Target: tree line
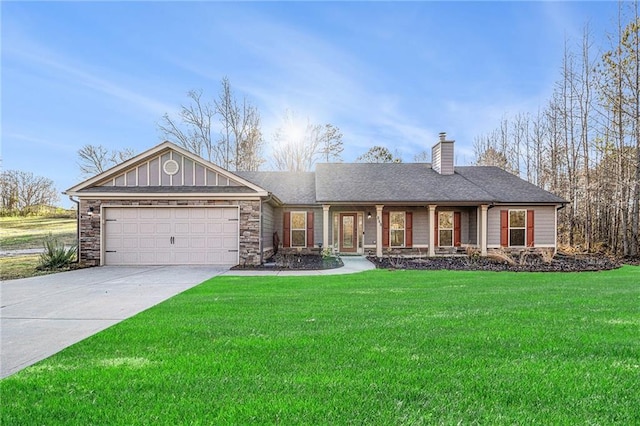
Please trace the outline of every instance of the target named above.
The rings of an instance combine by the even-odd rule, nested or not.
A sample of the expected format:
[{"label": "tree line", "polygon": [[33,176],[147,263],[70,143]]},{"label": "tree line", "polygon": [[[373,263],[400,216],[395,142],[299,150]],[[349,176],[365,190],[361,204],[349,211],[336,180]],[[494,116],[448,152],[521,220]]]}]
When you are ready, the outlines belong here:
[{"label": "tree line", "polygon": [[496,129],[474,139],[475,163],[479,165],[494,165],[509,171],[566,199],[568,203],[559,213],[559,236],[562,244],[590,251],[607,251],[616,255],[639,256],[640,188],[640,20],[637,1],[632,4],[620,2],[616,28],[608,37],[608,46],[600,47],[594,45],[589,27],[585,26],[581,41],[573,46],[566,40],[560,75],[550,99],[535,113],[523,112],[504,117]]}]

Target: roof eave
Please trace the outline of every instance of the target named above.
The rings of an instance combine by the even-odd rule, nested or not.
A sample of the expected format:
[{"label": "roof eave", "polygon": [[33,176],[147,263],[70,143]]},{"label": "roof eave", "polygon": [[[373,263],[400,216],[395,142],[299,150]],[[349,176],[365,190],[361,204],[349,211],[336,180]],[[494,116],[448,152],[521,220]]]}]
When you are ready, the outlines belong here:
[{"label": "roof eave", "polygon": [[202,199],[204,198],[213,200],[226,199],[258,199],[269,196],[269,192],[261,191],[253,193],[183,193],[175,192],[153,193],[132,193],[122,192],[118,193],[110,192],[90,192],[72,191],[68,190],[62,193],[69,196],[74,196],[80,199],[133,199],[137,198],[144,199],[152,199],[156,198],[165,199]]}]

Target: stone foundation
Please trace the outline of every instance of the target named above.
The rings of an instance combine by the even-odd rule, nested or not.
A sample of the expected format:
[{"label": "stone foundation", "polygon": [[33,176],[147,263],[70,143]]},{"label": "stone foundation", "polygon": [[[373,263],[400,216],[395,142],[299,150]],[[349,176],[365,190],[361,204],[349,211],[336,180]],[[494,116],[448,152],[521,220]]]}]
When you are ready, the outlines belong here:
[{"label": "stone foundation", "polygon": [[303,247],[297,248],[286,248],[280,247],[277,254],[285,254],[308,255],[320,255],[322,250],[318,247],[314,247],[310,248],[306,247],[302,248]]}]

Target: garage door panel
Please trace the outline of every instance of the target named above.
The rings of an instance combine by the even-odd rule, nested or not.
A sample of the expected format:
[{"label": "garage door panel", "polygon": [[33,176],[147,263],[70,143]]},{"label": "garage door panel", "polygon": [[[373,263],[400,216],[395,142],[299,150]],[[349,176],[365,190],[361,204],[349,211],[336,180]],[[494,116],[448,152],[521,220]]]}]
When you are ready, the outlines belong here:
[{"label": "garage door panel", "polygon": [[197,234],[203,235],[207,232],[206,227],[207,229],[207,224],[202,222],[195,222],[190,224],[190,233],[194,235],[199,235]]},{"label": "garage door panel", "polygon": [[236,264],[238,260],[238,240],[239,236],[238,207],[179,207],[143,208],[137,207],[125,208],[105,207],[104,218],[113,220],[106,221],[103,229],[105,237],[105,264],[111,265],[202,264]]},{"label": "garage door panel", "polygon": [[181,264],[206,264],[206,254],[202,252],[190,251],[175,251],[175,259],[176,263]]},{"label": "garage door panel", "polygon": [[237,229],[238,224],[234,222],[230,222],[228,223],[224,223],[222,226],[222,233],[227,234],[235,234]]},{"label": "garage door panel", "polygon": [[231,250],[232,249],[237,249],[237,239],[234,237],[223,237],[222,240],[223,244],[222,248],[225,249]]},{"label": "garage door panel", "polygon": [[174,237],[173,248],[178,249],[190,248],[190,240],[188,237],[184,237],[176,236],[178,237]]},{"label": "garage door panel", "polygon": [[138,223],[123,223],[122,226],[122,232],[126,234],[137,234],[138,232]]},{"label": "garage door panel", "polygon": [[156,247],[156,241],[155,237],[144,237],[142,236],[138,238],[139,244],[139,248],[144,249],[151,249]]},{"label": "garage door panel", "polygon": [[208,237],[206,247],[212,249],[219,249],[223,248],[223,242],[220,238],[216,237]]},{"label": "garage door panel", "polygon": [[218,234],[222,233],[223,228],[223,224],[221,223],[207,223],[207,233],[210,234]]},{"label": "garage door panel", "polygon": [[173,218],[173,214],[176,209],[166,208],[156,208],[154,209],[148,209],[151,210],[155,210],[155,218],[158,219],[171,219]]},{"label": "garage door panel", "polygon": [[235,209],[221,209],[223,218],[237,220],[238,218],[238,211]]},{"label": "garage door panel", "polygon": [[107,236],[112,235],[115,237],[119,236],[123,234],[122,225],[121,223],[115,222],[110,222],[106,229],[105,235]]},{"label": "garage door panel", "polygon": [[223,264],[230,264],[237,263],[237,252],[223,252],[222,254],[221,261],[219,261]]},{"label": "garage door panel", "polygon": [[162,222],[160,223],[156,223],[155,229],[155,233],[158,234],[167,234],[167,235],[171,234],[172,230],[172,224],[169,222]]},{"label": "garage door panel", "polygon": [[123,238],[122,243],[122,248],[124,249],[139,248],[139,242],[138,238],[132,237],[128,237],[130,238]]},{"label": "garage door panel", "polygon": [[203,236],[201,237],[194,237],[190,238],[189,243],[189,247],[195,249],[204,249],[206,248],[206,244],[207,238]]},{"label": "garage door panel", "polygon": [[223,210],[226,210],[224,209],[218,209],[215,208],[211,209],[207,209],[206,215],[208,219],[222,219],[223,217]]},{"label": "garage door panel", "polygon": [[153,234],[155,234],[156,227],[154,223],[140,223],[138,229],[139,227],[139,234],[155,235]]},{"label": "garage door panel", "polygon": [[189,219],[190,217],[190,211],[191,209],[186,208],[183,208],[179,209],[175,209],[173,214],[173,218],[178,219]]},{"label": "garage door panel", "polygon": [[121,209],[118,219],[124,220],[131,219],[137,220],[139,216],[139,212],[138,209]]},{"label": "garage door panel", "polygon": [[174,225],[174,233],[179,234],[189,234],[190,232],[190,226],[189,222],[175,222]]},{"label": "garage door panel", "polygon": [[206,219],[207,217],[206,209],[199,208],[195,208],[193,209],[189,209],[190,213],[189,217],[193,220],[197,220]]},{"label": "garage door panel", "polygon": [[139,261],[140,259],[140,264],[156,264],[156,254],[153,252],[140,252]]}]

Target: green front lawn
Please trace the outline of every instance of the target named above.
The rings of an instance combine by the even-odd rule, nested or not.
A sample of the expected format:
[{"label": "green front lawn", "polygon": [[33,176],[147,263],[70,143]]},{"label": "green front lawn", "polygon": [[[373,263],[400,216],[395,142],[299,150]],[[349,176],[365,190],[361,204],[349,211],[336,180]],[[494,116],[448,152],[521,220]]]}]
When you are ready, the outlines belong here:
[{"label": "green front lawn", "polygon": [[525,273],[390,271],[379,270],[353,275],[317,277],[217,277],[0,382],[3,424],[293,424],[640,424],[640,267],[627,266],[617,270],[593,273]]}]

